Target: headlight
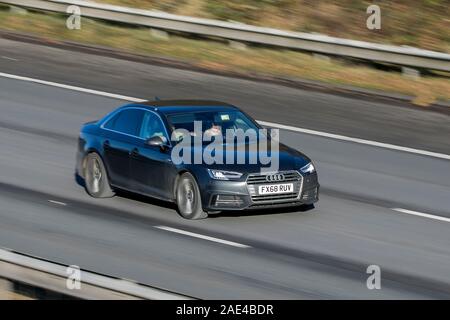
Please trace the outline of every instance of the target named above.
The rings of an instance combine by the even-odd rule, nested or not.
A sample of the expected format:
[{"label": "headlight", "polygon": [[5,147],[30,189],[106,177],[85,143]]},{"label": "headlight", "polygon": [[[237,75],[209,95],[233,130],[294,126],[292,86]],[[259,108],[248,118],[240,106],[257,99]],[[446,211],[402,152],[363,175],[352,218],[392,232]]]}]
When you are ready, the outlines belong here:
[{"label": "headlight", "polygon": [[209,174],[211,178],[218,180],[234,180],[239,179],[242,175],[242,173],[234,172],[219,170],[207,169]]},{"label": "headlight", "polygon": [[312,163],[311,161],[310,163],[309,163],[301,168],[300,171],[303,173],[307,174],[311,174],[315,172],[315,168],[313,164]]}]

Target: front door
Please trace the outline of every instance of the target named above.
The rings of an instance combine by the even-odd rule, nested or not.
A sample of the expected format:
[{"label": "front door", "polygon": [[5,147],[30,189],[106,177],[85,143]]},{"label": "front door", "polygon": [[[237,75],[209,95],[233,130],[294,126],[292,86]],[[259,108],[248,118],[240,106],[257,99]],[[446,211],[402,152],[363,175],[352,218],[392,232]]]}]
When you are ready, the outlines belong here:
[{"label": "front door", "polygon": [[[165,128],[159,116],[155,112],[147,111],[144,117],[143,123],[141,127],[140,136],[142,139],[141,145],[135,148],[131,153],[130,164],[131,175],[133,179],[133,183],[140,192],[165,199],[171,199],[172,195],[173,179],[177,173],[175,168],[172,164],[171,157],[171,151]],[[149,146],[145,141],[155,136],[159,136],[168,144],[163,148],[156,146]]]}]

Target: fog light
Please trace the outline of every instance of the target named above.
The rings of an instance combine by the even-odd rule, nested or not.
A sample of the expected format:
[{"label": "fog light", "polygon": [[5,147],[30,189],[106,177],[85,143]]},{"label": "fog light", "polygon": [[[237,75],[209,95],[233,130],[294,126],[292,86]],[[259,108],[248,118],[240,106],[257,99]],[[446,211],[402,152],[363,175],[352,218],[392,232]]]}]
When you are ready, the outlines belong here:
[{"label": "fog light", "polygon": [[240,196],[234,195],[216,195],[213,200],[214,206],[221,207],[237,207],[241,206],[244,202],[242,198]]},{"label": "fog light", "polygon": [[302,196],[302,200],[306,201],[308,200],[312,200],[316,199],[318,193],[318,189],[317,187],[312,189],[304,191],[303,195]]}]

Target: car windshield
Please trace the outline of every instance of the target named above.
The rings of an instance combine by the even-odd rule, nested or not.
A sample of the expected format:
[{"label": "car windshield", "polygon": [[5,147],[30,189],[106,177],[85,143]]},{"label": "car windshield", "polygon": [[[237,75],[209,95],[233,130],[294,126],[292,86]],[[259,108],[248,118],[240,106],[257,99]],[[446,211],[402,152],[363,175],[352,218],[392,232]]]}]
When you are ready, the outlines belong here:
[{"label": "car windshield", "polygon": [[[205,136],[221,136],[226,139],[227,134],[233,134],[239,129],[245,132],[250,129],[257,135],[259,129],[257,125],[245,115],[241,112],[236,110],[230,110],[228,111],[211,111],[173,114],[167,116],[168,122],[171,128],[172,134],[176,140],[181,140],[187,131],[192,136],[198,135],[199,133]],[[197,126],[201,124],[201,133],[195,127],[195,122],[197,122]]]}]

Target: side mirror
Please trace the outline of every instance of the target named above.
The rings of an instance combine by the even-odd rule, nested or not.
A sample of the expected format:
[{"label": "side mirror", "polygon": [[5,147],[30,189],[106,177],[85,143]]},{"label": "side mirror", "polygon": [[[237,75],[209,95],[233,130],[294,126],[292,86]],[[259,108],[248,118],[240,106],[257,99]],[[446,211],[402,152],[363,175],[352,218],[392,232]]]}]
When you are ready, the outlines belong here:
[{"label": "side mirror", "polygon": [[157,146],[161,148],[163,150],[165,150],[168,146],[163,138],[164,137],[158,136],[154,136],[146,140],[146,144],[150,146]]}]

